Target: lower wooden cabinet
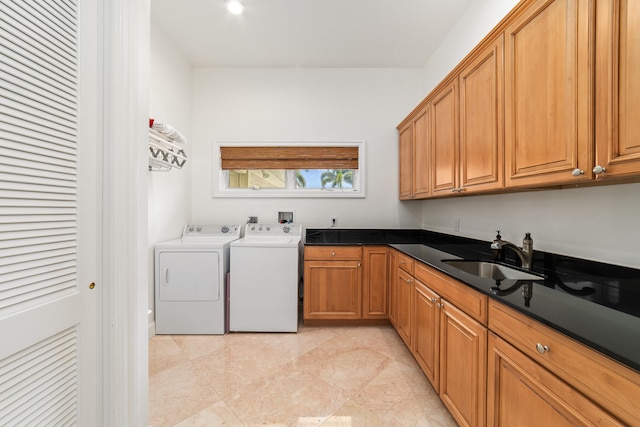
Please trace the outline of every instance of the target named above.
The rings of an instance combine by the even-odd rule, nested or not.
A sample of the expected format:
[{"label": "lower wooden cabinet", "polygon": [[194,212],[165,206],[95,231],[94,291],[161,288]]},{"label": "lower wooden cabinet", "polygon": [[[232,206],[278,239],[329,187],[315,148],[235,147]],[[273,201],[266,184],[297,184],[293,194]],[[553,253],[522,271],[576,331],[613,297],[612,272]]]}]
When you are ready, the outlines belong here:
[{"label": "lower wooden cabinet", "polygon": [[309,319],[359,319],[361,315],[361,261],[309,261],[305,263],[304,302],[304,318]]},{"label": "lower wooden cabinet", "polygon": [[313,320],[341,320],[388,319],[388,272],[389,266],[387,246],[306,246],[304,258],[304,319]]},{"label": "lower wooden cabinet", "polygon": [[362,254],[361,247],[343,246],[314,246],[305,248],[304,277],[304,295],[303,302],[305,319],[320,319],[325,320],[348,319],[360,319],[362,311]]},{"label": "lower wooden cabinet", "polygon": [[442,400],[456,420],[461,426],[485,426],[486,397],[486,367],[487,333],[486,327],[470,317],[447,301],[443,299],[441,304],[440,347],[440,382],[439,393]]},{"label": "lower wooden cabinet", "polygon": [[436,391],[439,391],[440,323],[440,296],[420,282],[416,280],[414,288],[413,301],[413,310],[414,314],[413,329],[413,353],[416,360],[431,383]]},{"label": "lower wooden cabinet", "polygon": [[[566,425],[561,423],[555,424],[552,420],[564,418],[574,425],[623,425],[640,426],[640,412],[638,404],[640,393],[640,373],[624,366],[596,351],[492,299],[489,304],[489,328],[494,336],[490,339],[488,377],[488,413],[489,425]],[[517,418],[522,406],[534,396],[538,399],[531,404],[540,410],[535,412],[530,411],[531,418],[525,423],[517,424],[506,422]]]},{"label": "lower wooden cabinet", "polygon": [[388,319],[394,327],[396,326],[397,298],[397,285],[398,277],[397,273],[398,267],[398,258],[399,252],[394,249],[390,249],[389,252],[388,264],[389,280],[388,290],[389,294],[388,303]]},{"label": "lower wooden cabinet", "polygon": [[394,324],[399,335],[410,349],[412,348],[412,311],[413,277],[402,269],[398,269],[397,274],[396,309],[397,309],[395,317],[396,323]]},{"label": "lower wooden cabinet", "polygon": [[[415,273],[416,278],[401,267],[397,269],[395,326],[399,335],[407,345],[426,376],[460,426],[484,426],[486,419],[486,362],[487,330],[485,326],[470,315],[482,318],[486,311],[486,297],[449,278],[444,278],[441,274],[421,263],[416,262],[412,269]],[[442,292],[454,297],[461,307],[471,307],[469,315],[441,296]]]},{"label": "lower wooden cabinet", "polygon": [[489,351],[487,396],[488,400],[487,426],[515,426],[526,427],[551,426],[555,427],[584,426],[619,426],[623,425],[593,402],[506,342],[494,334],[490,332],[488,344]]},{"label": "lower wooden cabinet", "polygon": [[304,319],[320,321],[389,319],[450,412],[460,426],[615,426],[640,425],[640,413],[637,402],[640,395],[640,374],[511,308],[396,250],[381,246],[305,246]]},{"label": "lower wooden cabinet", "polygon": [[364,246],[362,252],[363,275],[362,290],[362,318],[367,319],[388,319],[388,304],[389,286],[388,282],[389,274],[389,250],[387,246]]}]

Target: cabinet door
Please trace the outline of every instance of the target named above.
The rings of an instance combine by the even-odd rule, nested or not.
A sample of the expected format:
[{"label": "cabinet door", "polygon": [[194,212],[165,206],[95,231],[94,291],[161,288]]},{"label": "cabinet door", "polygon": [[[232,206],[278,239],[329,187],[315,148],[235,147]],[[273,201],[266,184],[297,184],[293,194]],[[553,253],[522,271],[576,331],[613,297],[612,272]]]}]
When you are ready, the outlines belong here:
[{"label": "cabinet door", "polygon": [[432,195],[451,195],[457,189],[458,183],[457,179],[458,145],[457,90],[457,83],[454,81],[435,94],[431,104],[431,162],[430,166],[432,187]]},{"label": "cabinet door", "polygon": [[487,331],[485,327],[443,299],[441,311],[440,340],[440,397],[456,420],[462,426],[485,426],[486,384]]},{"label": "cabinet door", "polygon": [[399,198],[402,200],[407,200],[413,198],[413,127],[413,123],[410,122],[399,130]]},{"label": "cabinet door", "polygon": [[362,309],[362,317],[372,319],[384,319],[388,318],[388,269],[389,265],[388,258],[389,251],[387,246],[365,246],[363,249],[363,275],[362,290],[363,294]]},{"label": "cabinet door", "polygon": [[[590,34],[593,20],[593,0],[539,0],[534,2],[505,29],[505,170],[507,187],[526,186],[539,186],[588,180],[592,178],[593,147],[592,102],[593,52]],[[576,177],[571,173],[576,169],[584,170],[584,174]]]},{"label": "cabinet door", "polygon": [[411,313],[412,309],[411,299],[413,291],[413,277],[401,269],[397,269],[398,278],[397,283],[397,299],[396,303],[397,311],[395,316],[396,322],[396,330],[409,349],[411,349],[411,329],[412,317]]},{"label": "cabinet door", "polygon": [[361,290],[361,261],[306,261],[305,265],[304,280],[304,319],[359,319],[361,315],[361,301],[362,297]]},{"label": "cabinet door", "polygon": [[566,383],[560,380],[541,366],[495,335],[489,333],[489,350],[487,396],[487,426],[516,426],[525,427],[552,426],[557,427],[568,426],[591,426],[596,424],[602,426],[620,426],[620,423]]},{"label": "cabinet door", "polygon": [[430,155],[429,150],[430,146],[429,141],[430,137],[429,118],[429,106],[427,106],[413,119],[413,127],[414,131],[413,138],[414,145],[413,162],[413,184],[414,198],[427,198],[430,194],[429,175]]},{"label": "cabinet door", "polygon": [[598,180],[610,177],[628,176],[640,174],[640,127],[637,122],[640,115],[640,81],[637,77],[640,73],[640,2],[633,0],[610,0],[597,2],[596,57],[596,134],[596,163],[607,170],[595,176]]},{"label": "cabinet door", "polygon": [[440,297],[423,284],[416,280],[415,283],[413,300],[414,304],[413,331],[413,353],[418,363],[436,391],[439,391],[439,339],[440,311],[438,305],[440,302]]},{"label": "cabinet door", "polygon": [[398,269],[398,254],[396,250],[392,249],[389,252],[389,260],[388,271],[390,272],[389,277],[389,290],[388,313],[388,317],[392,325],[397,329],[396,322],[397,302],[397,292],[398,274],[396,273]]},{"label": "cabinet door", "polygon": [[460,132],[459,136],[460,154],[460,189],[465,192],[483,191],[503,188],[504,182],[503,174],[504,164],[504,104],[503,81],[504,72],[503,53],[503,36],[500,36],[493,44],[478,54],[475,58],[459,75],[460,98],[459,107]]}]

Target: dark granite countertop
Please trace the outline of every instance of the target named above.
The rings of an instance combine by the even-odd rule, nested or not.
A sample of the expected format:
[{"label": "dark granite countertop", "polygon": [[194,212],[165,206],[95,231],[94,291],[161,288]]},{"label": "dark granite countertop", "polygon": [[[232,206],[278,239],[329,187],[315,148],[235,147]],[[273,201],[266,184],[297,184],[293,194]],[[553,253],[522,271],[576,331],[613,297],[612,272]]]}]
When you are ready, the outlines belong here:
[{"label": "dark granite countertop", "polygon": [[[481,260],[491,258],[489,242],[422,230],[360,229],[306,229],[306,245],[324,245],[387,244],[396,249],[543,323],[640,372],[640,270],[543,252],[534,251],[533,271],[544,275],[543,279],[536,281],[505,280],[498,282],[466,273],[442,261],[446,259],[466,259]],[[516,267],[519,263],[508,250],[506,263]]]}]

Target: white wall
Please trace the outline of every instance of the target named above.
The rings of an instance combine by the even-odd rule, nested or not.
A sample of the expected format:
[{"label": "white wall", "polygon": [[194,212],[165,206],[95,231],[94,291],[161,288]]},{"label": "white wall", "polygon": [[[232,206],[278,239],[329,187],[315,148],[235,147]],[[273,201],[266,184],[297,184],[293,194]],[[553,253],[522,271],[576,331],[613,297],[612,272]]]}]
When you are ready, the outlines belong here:
[{"label": "white wall", "polygon": [[[416,227],[420,226],[420,204],[403,204],[398,201],[398,158],[396,126],[421,98],[420,90],[422,74],[420,69],[291,69],[195,69],[193,97],[193,174],[192,185],[193,221],[198,222],[221,223],[244,223],[249,215],[257,215],[260,222],[276,222],[278,210],[294,210],[294,220],[308,227],[329,227],[330,216],[338,216],[338,227],[376,227],[383,228]],[[365,199],[270,199],[212,198],[212,143],[216,141],[326,141],[366,140],[367,192]]]},{"label": "white wall", "polygon": [[[553,190],[485,196],[471,196],[452,199],[424,201],[423,228],[491,241],[497,229],[501,230],[503,239],[521,244],[525,232],[531,232],[535,249],[565,255],[640,268],[640,258],[638,248],[640,240],[640,184],[626,184],[586,188]],[[460,233],[455,232],[455,219],[460,219]]]},{"label": "white wall", "polygon": [[498,24],[520,0],[473,0],[463,15],[452,28],[429,59],[423,68],[424,74],[423,97],[427,95],[489,32]]},{"label": "white wall", "polygon": [[185,150],[189,159],[182,169],[173,169],[168,172],[148,172],[148,210],[149,214],[148,227],[149,249],[149,307],[153,310],[154,302],[153,246],[159,242],[180,237],[183,226],[191,221],[191,166],[192,162],[191,125],[191,91],[192,71],[191,67],[156,25],[151,23],[151,38],[149,116],[161,122],[170,124],[178,129],[187,139]]},{"label": "white wall", "polygon": [[[640,184],[621,185],[574,189],[553,190],[488,196],[472,196],[452,199],[423,201],[422,228],[486,240],[493,240],[496,229],[500,229],[504,239],[520,244],[525,232],[531,232],[534,240],[534,249],[639,268],[640,260],[638,249],[640,235]],[[429,92],[506,14],[518,2],[514,0],[474,1],[427,63],[424,70],[425,94]],[[456,218],[460,220],[459,232],[454,231]]]}]

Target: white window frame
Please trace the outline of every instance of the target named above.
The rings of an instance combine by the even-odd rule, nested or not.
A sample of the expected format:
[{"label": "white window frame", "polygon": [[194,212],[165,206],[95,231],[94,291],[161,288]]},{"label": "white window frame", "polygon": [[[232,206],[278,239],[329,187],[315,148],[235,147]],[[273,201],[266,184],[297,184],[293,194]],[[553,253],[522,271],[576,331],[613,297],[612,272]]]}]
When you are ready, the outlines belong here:
[{"label": "white window frame", "polygon": [[[277,141],[244,141],[215,141],[213,145],[212,198],[365,198],[366,178],[365,163],[366,153],[364,140],[360,141],[320,142],[311,142],[291,141],[287,142]],[[287,189],[234,189],[227,188],[228,173],[221,169],[220,147],[239,146],[246,147],[257,146],[285,146],[287,145],[314,147],[312,146],[358,147],[358,168],[354,178],[353,189],[335,189],[331,188],[315,189],[305,189],[295,188],[295,179],[293,171],[287,171],[286,179]]]}]

